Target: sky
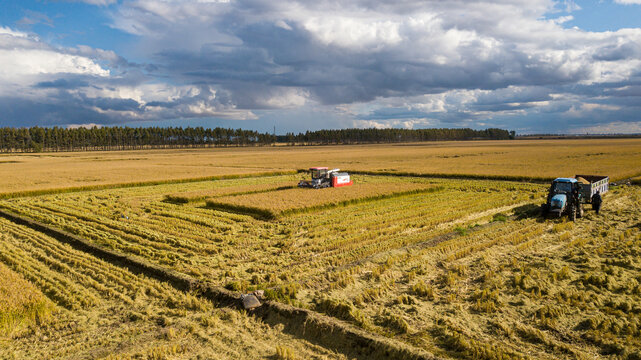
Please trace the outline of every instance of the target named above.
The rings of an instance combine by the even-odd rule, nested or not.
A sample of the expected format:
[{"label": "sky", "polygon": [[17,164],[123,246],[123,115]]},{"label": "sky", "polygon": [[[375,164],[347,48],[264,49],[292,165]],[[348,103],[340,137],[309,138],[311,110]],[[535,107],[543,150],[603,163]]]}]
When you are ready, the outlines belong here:
[{"label": "sky", "polygon": [[497,127],[523,134],[542,133],[594,134],[615,133],[641,133],[641,0],[508,0],[486,1],[450,0],[81,0],[0,0],[0,126],[220,126],[281,133],[334,128],[399,128],[468,127],[478,129]]}]

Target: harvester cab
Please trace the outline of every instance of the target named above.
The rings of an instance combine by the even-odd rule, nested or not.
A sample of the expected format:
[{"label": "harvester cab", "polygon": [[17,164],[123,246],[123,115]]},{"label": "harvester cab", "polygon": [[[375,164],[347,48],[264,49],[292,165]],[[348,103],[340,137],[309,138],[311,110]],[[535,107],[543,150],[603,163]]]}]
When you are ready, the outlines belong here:
[{"label": "harvester cab", "polygon": [[305,187],[317,189],[332,187],[338,187],[351,185],[353,184],[348,173],[342,172],[341,174],[340,169],[334,169],[330,170],[326,167],[313,167],[309,169],[311,176],[311,180],[301,180],[298,185],[300,187]]}]

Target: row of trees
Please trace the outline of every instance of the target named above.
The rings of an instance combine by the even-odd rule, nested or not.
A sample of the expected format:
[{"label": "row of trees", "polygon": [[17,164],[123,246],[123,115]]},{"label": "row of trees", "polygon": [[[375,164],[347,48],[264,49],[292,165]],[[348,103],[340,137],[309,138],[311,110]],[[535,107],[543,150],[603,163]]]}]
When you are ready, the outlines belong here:
[{"label": "row of trees", "polygon": [[457,140],[492,139],[496,140],[505,139],[511,139],[515,137],[515,132],[501,129],[493,128],[482,130],[475,130],[467,128],[460,129],[444,128],[416,129],[400,129],[396,128],[382,129],[369,128],[367,129],[343,129],[329,130],[309,131],[295,135],[293,132],[286,135],[277,137],[279,142],[286,142],[292,144],[342,144],[365,143],[419,142],[424,141]]},{"label": "row of trees", "polygon": [[168,127],[170,128],[153,127],[138,128],[122,127],[65,128],[55,127],[51,128],[34,127],[30,128],[0,128],[0,151],[5,152],[75,151],[102,150],[129,150],[136,149],[228,146],[267,145],[274,143],[275,139],[273,135],[249,130],[217,128],[212,129],[199,127],[194,128]]},{"label": "row of trees", "polygon": [[279,142],[294,145],[375,143],[407,142],[441,140],[502,139],[513,137],[513,133],[499,129],[476,130],[468,129],[421,129],[417,130],[397,129],[352,129],[309,131],[297,134],[291,133],[281,136],[249,130],[217,128],[210,129],[201,127],[191,128],[171,127],[167,128],[157,127],[136,128],[124,127],[64,128],[57,127],[47,128],[38,127],[25,128],[0,128],[0,152],[78,151],[99,150],[124,150],[158,148],[208,147],[221,146],[252,146],[269,145]]}]

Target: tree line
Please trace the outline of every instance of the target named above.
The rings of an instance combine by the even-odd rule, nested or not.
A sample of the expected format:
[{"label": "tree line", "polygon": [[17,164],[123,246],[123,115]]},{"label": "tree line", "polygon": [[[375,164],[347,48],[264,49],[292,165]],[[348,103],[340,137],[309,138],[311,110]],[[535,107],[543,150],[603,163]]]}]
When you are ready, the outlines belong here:
[{"label": "tree line", "polygon": [[376,143],[413,142],[451,140],[494,140],[513,139],[515,136],[515,132],[496,128],[491,128],[483,130],[476,130],[468,128],[440,128],[418,129],[400,129],[396,128],[382,129],[371,128],[363,129],[344,129],[309,131],[300,134],[288,133],[284,136],[279,136],[277,141],[293,144],[343,144]]},{"label": "tree line", "polygon": [[475,130],[471,129],[349,129],[308,131],[304,133],[279,135],[240,129],[189,127],[185,128],[179,127],[104,127],[82,128],[41,127],[19,128],[5,127],[0,129],[0,152],[38,152],[152,149],[157,148],[185,148],[231,146],[262,146],[283,143],[291,145],[344,144],[409,142],[444,140],[503,139],[513,138],[515,133],[500,129]]}]

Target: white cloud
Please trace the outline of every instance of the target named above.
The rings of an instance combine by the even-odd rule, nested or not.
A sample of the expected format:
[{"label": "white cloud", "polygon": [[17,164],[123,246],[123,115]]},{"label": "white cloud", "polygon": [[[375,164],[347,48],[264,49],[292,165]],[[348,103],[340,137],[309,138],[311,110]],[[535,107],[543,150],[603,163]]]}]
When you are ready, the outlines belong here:
[{"label": "white cloud", "polygon": [[312,33],[323,43],[327,45],[335,45],[345,47],[354,47],[358,48],[374,46],[381,47],[397,44],[402,40],[399,31],[400,24],[396,22],[388,20],[381,20],[363,19],[344,17],[327,16],[325,17],[315,17],[308,20],[303,23],[303,27]]},{"label": "white cloud", "polygon": [[12,30],[11,28],[5,27],[0,27],[0,36],[4,35],[8,35],[14,37],[27,38],[28,36],[29,35],[23,32]]},{"label": "white cloud", "polygon": [[275,24],[276,26],[286,30],[292,31],[293,29],[292,27],[283,20],[282,19],[275,22]]},{"label": "white cloud", "polygon": [[91,123],[87,123],[85,124],[70,124],[66,126],[69,129],[76,129],[80,128],[91,129],[95,127],[97,128],[101,128],[102,126],[101,124]]},{"label": "white cloud", "polygon": [[97,64],[91,59],[84,57],[72,55],[51,51],[22,49],[12,50],[0,49],[0,76],[0,80],[17,80],[27,75],[38,75],[64,73],[71,74],[83,74],[101,76],[109,76],[109,71]]},{"label": "white cloud", "polygon": [[635,4],[637,5],[641,4],[641,0],[614,0],[615,3],[627,5],[631,5]]},{"label": "white cloud", "polygon": [[96,61],[90,57],[69,53],[68,49],[53,48],[36,37],[23,32],[13,30],[9,28],[0,28],[0,95],[9,95],[17,93],[31,94],[34,92],[30,87],[42,81],[46,81],[57,75],[79,75],[105,77],[110,76],[110,71],[104,68]]},{"label": "white cloud", "polygon": [[397,128],[412,129],[423,128],[431,126],[434,126],[434,122],[432,120],[425,118],[415,118],[411,119],[405,119],[401,120],[397,119],[381,120],[354,120],[351,125],[356,128],[374,128],[378,129]]},{"label": "white cloud", "polygon": [[588,116],[590,112],[599,111],[608,111],[613,112],[621,109],[619,106],[613,105],[594,103],[581,103],[572,107],[565,113],[572,117],[583,117]]}]

